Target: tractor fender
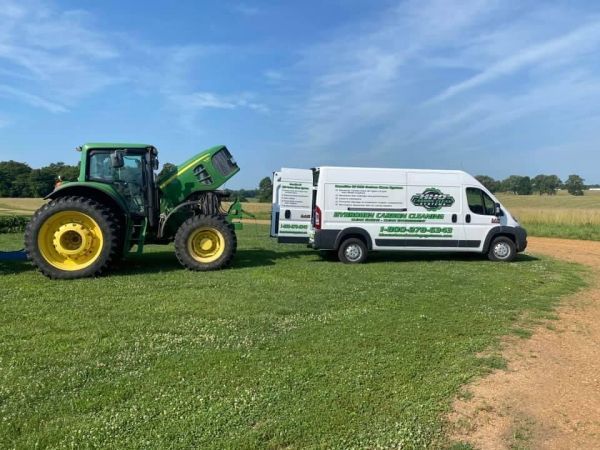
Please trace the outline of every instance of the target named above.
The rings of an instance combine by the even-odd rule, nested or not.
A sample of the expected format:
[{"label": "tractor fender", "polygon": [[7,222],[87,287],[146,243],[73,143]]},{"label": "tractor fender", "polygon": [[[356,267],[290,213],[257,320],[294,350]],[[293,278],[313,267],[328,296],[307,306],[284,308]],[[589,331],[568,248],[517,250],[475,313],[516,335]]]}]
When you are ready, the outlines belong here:
[{"label": "tractor fender", "polygon": [[70,196],[78,196],[92,199],[111,208],[117,213],[121,213],[127,217],[128,215],[128,209],[126,201],[112,186],[103,183],[91,182],[68,182],[58,186],[49,194],[43,198],[52,200],[63,197]]}]

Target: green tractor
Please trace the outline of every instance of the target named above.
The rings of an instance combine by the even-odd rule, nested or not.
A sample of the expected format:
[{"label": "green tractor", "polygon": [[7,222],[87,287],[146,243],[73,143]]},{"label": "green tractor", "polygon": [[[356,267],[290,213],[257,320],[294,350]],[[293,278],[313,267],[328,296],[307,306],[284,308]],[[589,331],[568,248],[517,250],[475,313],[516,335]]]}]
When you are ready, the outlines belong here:
[{"label": "green tractor", "polygon": [[58,183],[54,191],[46,197],[49,201],[35,213],[25,232],[25,250],[29,259],[48,277],[58,279],[71,279],[98,275],[122,258],[135,247],[140,254],[145,244],[166,244],[174,242],[176,257],[185,268],[198,271],[215,270],[227,266],[235,255],[237,243],[233,218],[241,216],[241,208],[234,204],[230,214],[222,209],[221,202],[225,194],[216,190],[240,170],[226,146],[213,147],[191,158],[169,173],[157,177],[158,153],[154,146],[142,144],[93,143],[77,148],[81,153],[80,173],[77,181]]}]

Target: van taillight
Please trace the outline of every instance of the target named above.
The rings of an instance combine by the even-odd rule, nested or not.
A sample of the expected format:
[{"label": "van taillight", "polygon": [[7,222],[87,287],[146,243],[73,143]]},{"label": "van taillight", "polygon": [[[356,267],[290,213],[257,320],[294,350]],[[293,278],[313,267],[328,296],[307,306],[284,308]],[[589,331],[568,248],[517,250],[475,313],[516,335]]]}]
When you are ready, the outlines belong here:
[{"label": "van taillight", "polygon": [[317,229],[321,229],[322,212],[318,206],[315,206],[313,217],[314,217],[314,228]]}]

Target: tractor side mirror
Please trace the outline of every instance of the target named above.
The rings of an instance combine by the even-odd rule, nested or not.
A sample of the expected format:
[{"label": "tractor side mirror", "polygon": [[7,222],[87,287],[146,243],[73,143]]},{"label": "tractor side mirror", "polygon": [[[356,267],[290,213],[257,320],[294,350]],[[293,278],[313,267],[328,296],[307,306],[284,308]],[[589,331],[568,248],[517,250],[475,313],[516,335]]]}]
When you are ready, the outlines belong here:
[{"label": "tractor side mirror", "polygon": [[159,162],[158,158],[153,158],[152,163],[152,167],[154,171],[158,170],[159,166]]},{"label": "tractor side mirror", "polygon": [[117,168],[122,168],[124,165],[124,161],[123,156],[121,152],[116,151],[111,154],[111,162],[112,168],[119,169]]},{"label": "tractor side mirror", "polygon": [[495,203],[495,215],[496,217],[500,217],[504,216],[504,213],[501,207],[500,203]]}]

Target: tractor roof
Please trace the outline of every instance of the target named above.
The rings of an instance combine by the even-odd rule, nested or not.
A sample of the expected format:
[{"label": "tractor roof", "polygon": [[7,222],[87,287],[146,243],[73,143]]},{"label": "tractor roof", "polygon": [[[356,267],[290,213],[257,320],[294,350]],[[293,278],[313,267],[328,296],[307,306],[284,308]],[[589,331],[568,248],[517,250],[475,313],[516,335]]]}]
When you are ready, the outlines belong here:
[{"label": "tractor roof", "polygon": [[148,144],[130,143],[87,143],[78,149],[86,151],[93,149],[139,149],[154,148],[154,146]]}]

